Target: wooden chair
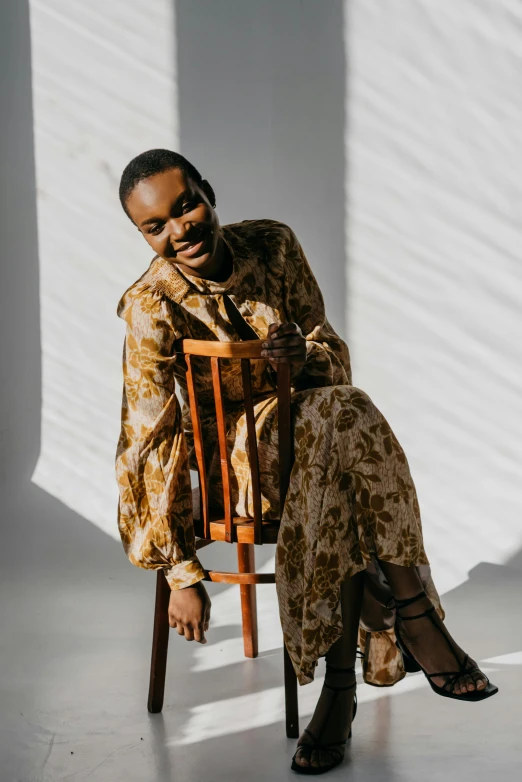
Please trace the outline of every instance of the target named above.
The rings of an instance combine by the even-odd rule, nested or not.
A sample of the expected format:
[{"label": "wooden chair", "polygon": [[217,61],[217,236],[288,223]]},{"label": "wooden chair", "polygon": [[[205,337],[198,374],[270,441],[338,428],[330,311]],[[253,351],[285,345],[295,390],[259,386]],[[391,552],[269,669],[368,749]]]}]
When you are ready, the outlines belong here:
[{"label": "wooden chair", "polygon": [[[250,360],[261,360],[261,340],[230,342],[183,340],[183,350],[186,361],[186,376],[199,478],[200,518],[195,522],[196,550],[217,541],[236,543],[238,556],[238,573],[208,571],[205,580],[240,585],[243,634],[245,656],[253,658],[258,655],[258,637],[256,595],[256,584],[275,583],[275,573],[259,574],[255,572],[254,546],[277,542],[279,521],[262,521],[259,467],[253,403]],[[225,412],[222,388],[220,358],[241,360],[242,377],[248,439],[248,453],[253,495],[253,517],[234,517],[231,496],[230,469],[226,444]],[[211,513],[203,448],[202,435],[191,356],[210,357],[222,477],[224,518],[217,518]],[[162,569],[157,572],[156,596],[148,707],[151,713],[160,712],[163,704],[169,631],[168,612],[170,590]],[[279,364],[277,375],[280,498],[280,508],[284,507],[292,463],[293,442],[290,408],[290,368],[288,364]],[[286,719],[286,733],[289,738],[298,738],[298,715],[297,680],[286,647],[283,642]]]}]

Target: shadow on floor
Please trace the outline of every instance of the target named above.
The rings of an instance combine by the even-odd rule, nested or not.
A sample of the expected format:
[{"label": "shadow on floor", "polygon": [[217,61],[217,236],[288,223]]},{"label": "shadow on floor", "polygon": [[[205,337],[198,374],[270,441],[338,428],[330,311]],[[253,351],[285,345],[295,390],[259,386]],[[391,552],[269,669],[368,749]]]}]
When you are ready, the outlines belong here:
[{"label": "shadow on floor", "polygon": [[[282,649],[270,642],[255,661],[241,657],[239,599],[234,610],[221,584],[213,599],[218,622],[206,648],[171,636],[164,715],[149,715],[146,709],[154,585],[154,577],[129,565],[119,544],[33,485],[23,500],[6,518],[1,574],[2,602],[1,635],[2,679],[1,754],[5,761],[5,779],[35,780],[162,780],[196,780],[212,774],[235,779],[248,767],[250,780],[293,779],[288,766],[294,743],[285,738],[282,693]],[[503,689],[488,705],[469,706],[434,697],[417,676],[413,692],[403,683],[383,692],[362,685],[352,750],[353,779],[412,780],[422,772],[424,779],[459,778],[485,780],[499,763],[507,770],[518,745],[512,716],[519,713],[521,667],[497,665],[491,676]],[[517,621],[522,574],[517,568],[482,563],[471,571],[469,581],[444,596],[448,624],[464,647],[479,660],[522,651],[522,629]],[[299,688],[302,727],[320,689],[320,678],[310,686]],[[274,596],[258,591],[264,621],[275,622]],[[260,625],[261,639],[274,629]],[[488,746],[489,732],[495,732],[495,747]],[[511,714],[500,737],[499,729]]]}]

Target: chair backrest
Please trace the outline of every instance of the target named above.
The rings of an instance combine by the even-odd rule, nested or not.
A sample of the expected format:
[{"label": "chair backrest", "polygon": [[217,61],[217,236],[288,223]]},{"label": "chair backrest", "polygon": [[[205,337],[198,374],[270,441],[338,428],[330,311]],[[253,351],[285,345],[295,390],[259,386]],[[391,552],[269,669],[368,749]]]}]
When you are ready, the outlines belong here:
[{"label": "chair backrest", "polygon": [[[262,513],[259,466],[250,365],[251,360],[267,360],[261,356],[262,340],[234,342],[207,341],[184,339],[183,346],[187,369],[186,375],[196,457],[198,466],[204,538],[210,538],[209,496],[201,427],[193,367],[191,360],[192,356],[210,357],[222,477],[225,530],[225,540],[232,543],[237,540],[234,522],[231,491],[230,468],[226,440],[225,411],[221,375],[220,359],[239,359],[241,363],[243,392],[248,436],[248,453],[253,499],[254,543],[262,544]],[[293,455],[293,442],[291,420],[291,391],[290,364],[278,363],[277,368],[278,429],[280,497],[280,514],[283,509],[289,482]]]}]

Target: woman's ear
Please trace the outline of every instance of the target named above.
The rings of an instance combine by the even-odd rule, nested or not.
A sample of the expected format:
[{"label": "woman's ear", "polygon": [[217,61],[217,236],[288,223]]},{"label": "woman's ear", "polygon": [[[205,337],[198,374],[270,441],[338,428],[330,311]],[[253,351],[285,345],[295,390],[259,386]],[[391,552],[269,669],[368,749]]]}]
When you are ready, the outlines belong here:
[{"label": "woman's ear", "polygon": [[202,180],[201,187],[206,196],[211,204],[212,208],[215,208],[216,204],[216,199],[214,191],[210,183],[206,180]]}]

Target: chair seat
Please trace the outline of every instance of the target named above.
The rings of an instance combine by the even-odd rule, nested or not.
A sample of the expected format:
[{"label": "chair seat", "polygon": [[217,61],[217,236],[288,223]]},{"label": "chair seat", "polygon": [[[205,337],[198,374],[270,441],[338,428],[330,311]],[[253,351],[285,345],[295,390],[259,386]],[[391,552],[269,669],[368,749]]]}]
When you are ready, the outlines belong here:
[{"label": "chair seat", "polygon": [[[254,544],[254,520],[249,517],[233,517],[233,523],[236,528],[237,543]],[[225,541],[225,520],[222,516],[222,510],[210,508],[210,541]],[[196,543],[196,549],[202,548],[208,539],[203,538],[202,523],[200,512],[199,488],[197,487],[192,490],[193,513],[195,534],[199,539]],[[262,521],[262,544],[277,544],[280,520]]]}]

